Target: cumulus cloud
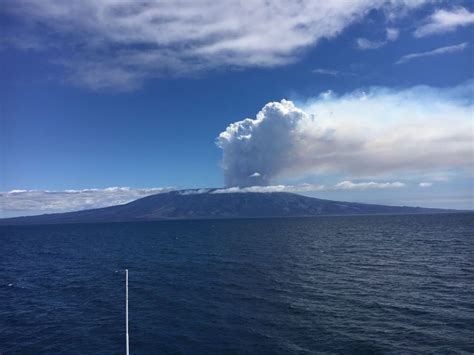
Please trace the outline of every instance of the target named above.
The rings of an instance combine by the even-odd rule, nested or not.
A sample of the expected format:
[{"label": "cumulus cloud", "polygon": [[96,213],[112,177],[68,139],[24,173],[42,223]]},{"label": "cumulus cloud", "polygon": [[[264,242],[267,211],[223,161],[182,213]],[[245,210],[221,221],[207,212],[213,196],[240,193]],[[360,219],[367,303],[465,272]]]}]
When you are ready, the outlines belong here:
[{"label": "cumulus cloud", "polygon": [[397,40],[399,36],[399,30],[395,28],[387,28],[386,31],[386,35],[385,39],[381,40],[370,40],[366,38],[357,38],[356,43],[358,48],[363,50],[372,49],[376,49],[386,45],[389,42]]},{"label": "cumulus cloud", "polygon": [[[82,0],[58,1],[54,0],[5,0],[0,10],[11,16],[15,16],[25,26],[6,29],[5,38],[13,38],[17,32],[48,33],[49,38],[46,42],[69,48],[68,52],[76,55],[58,58],[55,62],[68,68],[71,82],[94,89],[132,90],[141,86],[145,79],[162,76],[190,75],[199,71],[225,67],[269,67],[283,65],[297,60],[304,49],[315,45],[322,39],[334,38],[350,25],[364,18],[370,10],[381,10],[388,14],[401,14],[424,4],[425,0],[414,1],[396,0],[364,0],[319,2],[311,0],[292,2],[281,0],[270,1],[262,0],[243,1],[237,0],[218,1],[204,0],[186,1]],[[42,31],[35,31],[35,25],[40,27]],[[387,36],[394,37],[394,31]]]},{"label": "cumulus cloud", "polygon": [[[273,102],[266,105],[257,115],[256,119],[247,119],[233,123],[223,132],[219,135],[217,144],[223,151],[223,159],[222,163],[224,171],[226,184],[230,186],[247,186],[268,185],[271,179],[277,175],[282,166],[290,166],[293,159],[293,155],[299,148],[298,137],[300,133],[300,122],[312,121],[312,117],[303,111],[295,107],[291,101],[282,100],[281,103]],[[272,162],[275,157],[278,161]]]},{"label": "cumulus cloud", "polygon": [[468,43],[464,42],[456,45],[441,47],[430,51],[415,53],[408,54],[401,57],[395,64],[403,64],[415,59],[424,57],[428,57],[457,52],[462,51],[468,47]]},{"label": "cumulus cloud", "polygon": [[36,213],[45,212],[43,213],[61,211],[62,212],[87,209],[104,207],[127,203],[133,200],[143,197],[172,190],[169,188],[148,188],[111,187],[103,189],[93,189],[71,190],[56,191],[38,190],[12,190],[8,192],[0,192],[0,204],[2,213],[18,211],[25,212],[32,211]]},{"label": "cumulus cloud", "polygon": [[340,96],[327,92],[297,107],[293,102],[286,100],[266,104],[256,117],[232,123],[217,137],[217,145],[223,150],[222,163],[226,185],[243,187],[261,185],[271,185],[274,179],[326,174],[342,174],[346,176],[386,176],[398,173],[411,173],[420,172],[427,174],[446,169],[458,168],[467,170],[474,162],[473,140],[472,99],[473,81],[457,87],[441,89],[421,86],[400,90],[375,87]]},{"label": "cumulus cloud", "polygon": [[423,24],[416,29],[414,33],[414,37],[421,37],[453,31],[459,27],[469,26],[474,24],[474,13],[469,12],[468,10],[462,7],[458,7],[451,10],[440,9],[433,13],[430,17],[425,20]]}]

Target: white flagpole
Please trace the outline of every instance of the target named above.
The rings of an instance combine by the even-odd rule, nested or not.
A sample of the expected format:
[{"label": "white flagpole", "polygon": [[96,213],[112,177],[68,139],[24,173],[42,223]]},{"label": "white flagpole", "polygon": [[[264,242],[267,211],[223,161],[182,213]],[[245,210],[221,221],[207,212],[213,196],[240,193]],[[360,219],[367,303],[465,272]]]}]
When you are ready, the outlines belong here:
[{"label": "white flagpole", "polygon": [[128,319],[128,269],[125,270],[126,282],[126,355],[129,355],[129,338]]}]

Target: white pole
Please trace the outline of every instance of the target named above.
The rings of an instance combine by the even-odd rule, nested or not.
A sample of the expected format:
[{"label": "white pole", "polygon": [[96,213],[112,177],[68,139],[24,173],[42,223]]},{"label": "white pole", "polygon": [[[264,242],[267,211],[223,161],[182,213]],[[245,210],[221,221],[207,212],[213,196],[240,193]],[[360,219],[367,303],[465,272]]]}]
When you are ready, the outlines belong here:
[{"label": "white pole", "polygon": [[126,355],[129,355],[129,338],[128,319],[128,269],[125,270],[126,280]]}]

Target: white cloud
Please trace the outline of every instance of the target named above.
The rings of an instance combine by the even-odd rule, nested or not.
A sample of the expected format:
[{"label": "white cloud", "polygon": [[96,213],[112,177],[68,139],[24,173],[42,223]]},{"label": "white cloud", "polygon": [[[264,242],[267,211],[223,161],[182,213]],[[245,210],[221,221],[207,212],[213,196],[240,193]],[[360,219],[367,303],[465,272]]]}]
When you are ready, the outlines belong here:
[{"label": "white cloud", "polygon": [[375,41],[369,40],[365,38],[358,38],[356,41],[357,47],[360,49],[375,49],[379,48],[383,46],[388,42],[384,41]]},{"label": "white cloud", "polygon": [[261,193],[282,192],[300,193],[328,191],[345,190],[358,190],[381,189],[391,189],[404,187],[406,184],[399,182],[363,182],[355,183],[351,181],[342,181],[333,186],[329,186],[313,184],[287,185],[250,186],[248,187],[230,187],[211,191],[211,193],[234,193],[257,192]]},{"label": "white cloud", "polygon": [[419,185],[419,187],[423,188],[427,188],[432,186],[433,184],[430,182],[420,182]]},{"label": "white cloud", "polygon": [[372,49],[376,49],[386,45],[389,42],[397,40],[399,36],[399,30],[395,28],[387,28],[386,31],[386,39],[382,40],[375,41],[364,38],[360,38],[356,39],[356,43],[358,48],[363,50]]},{"label": "white cloud", "polygon": [[314,74],[324,75],[336,77],[343,76],[354,76],[355,74],[350,72],[346,72],[337,70],[327,69],[321,68],[317,68],[310,71]]},{"label": "white cloud", "polygon": [[[44,33],[48,30],[51,37],[45,42],[66,45],[75,56],[57,58],[56,62],[66,67],[70,72],[70,78],[74,83],[94,89],[132,90],[141,86],[144,80],[152,77],[190,75],[199,71],[227,67],[269,67],[283,65],[297,60],[304,49],[316,45],[322,39],[330,39],[336,37],[348,26],[364,18],[370,10],[377,9],[392,14],[401,14],[411,9],[422,5],[426,1],[380,0],[327,1],[302,0],[297,2],[256,0],[249,1],[229,0],[220,2],[211,0],[179,1],[154,1],[138,2],[134,0],[72,0],[68,1],[46,0],[5,0],[3,10],[23,20],[26,25],[20,29],[15,26],[13,34],[23,32],[33,25],[32,33]],[[41,27],[41,31],[34,31],[34,23]],[[391,31],[389,35],[392,39],[396,33]],[[5,37],[13,37],[7,33]]]},{"label": "white cloud", "polygon": [[462,51],[468,47],[468,43],[464,42],[456,45],[442,47],[429,51],[417,53],[408,54],[401,57],[395,64],[403,64],[415,59],[424,57],[428,57],[457,52]]},{"label": "white cloud", "polygon": [[224,193],[234,193],[257,192],[261,193],[282,192],[294,192],[292,193],[301,192],[306,192],[325,191],[326,189],[325,185],[305,184],[300,185],[279,185],[259,186],[237,187],[232,187],[214,190],[215,191],[210,192],[215,194]]},{"label": "white cloud", "polygon": [[33,211],[37,213],[44,212],[44,213],[60,211],[61,212],[104,207],[126,203],[139,198],[172,190],[169,188],[148,188],[111,187],[103,189],[93,189],[71,190],[58,191],[38,190],[14,190],[0,193],[0,205],[3,212],[8,211],[22,211],[24,212]]},{"label": "white cloud", "polygon": [[400,188],[405,186],[405,184],[401,182],[365,182],[355,183],[351,181],[345,181],[338,183],[335,187],[336,189],[347,190],[356,190],[379,189],[387,189]]},{"label": "white cloud", "polygon": [[[44,190],[13,190],[6,192],[0,192],[0,218],[25,215],[76,211],[124,204],[146,196],[174,191],[172,188],[145,188],[111,187],[102,189],[90,189],[54,191]],[[268,193],[273,192],[282,192],[303,193],[355,189],[361,190],[387,188],[397,188],[405,185],[398,182],[369,182],[353,183],[348,180],[331,186],[312,184],[284,185],[237,187],[214,189],[203,188],[182,190],[178,192],[182,195],[233,193],[256,192]]]},{"label": "white cloud", "polygon": [[207,193],[211,190],[206,188],[202,188],[200,189],[189,189],[183,190],[178,193],[181,195],[189,195],[200,194]]},{"label": "white cloud", "polygon": [[387,40],[390,41],[394,41],[398,39],[400,31],[398,29],[394,28],[387,28]]},{"label": "white cloud", "polygon": [[312,70],[312,73],[324,75],[335,76],[339,76],[340,74],[340,72],[336,70],[332,70],[328,69],[317,68]]},{"label": "white cloud", "polygon": [[[422,86],[399,90],[376,87],[358,91],[341,96],[328,92],[297,107],[291,101],[271,102],[264,106],[254,119],[250,118],[230,124],[218,137],[217,144],[223,151],[222,165],[227,186],[238,186],[271,185],[272,181],[281,178],[331,174],[338,174],[349,177],[393,176],[400,173],[415,173],[430,174],[451,169],[467,169],[474,164],[472,100],[473,81],[457,87],[440,89]],[[256,170],[260,173],[259,179],[248,179]]]},{"label": "white cloud", "polygon": [[474,13],[469,12],[468,10],[462,7],[458,7],[451,10],[447,10],[441,9],[432,14],[425,22],[425,23],[417,28],[414,33],[414,37],[423,37],[431,35],[453,31],[459,27],[469,26],[474,24]]}]

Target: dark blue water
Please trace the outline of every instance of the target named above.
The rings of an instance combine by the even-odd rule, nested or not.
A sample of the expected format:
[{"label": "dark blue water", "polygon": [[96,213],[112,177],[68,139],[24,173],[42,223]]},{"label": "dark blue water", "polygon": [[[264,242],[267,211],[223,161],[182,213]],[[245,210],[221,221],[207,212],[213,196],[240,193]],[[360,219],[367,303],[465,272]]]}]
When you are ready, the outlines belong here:
[{"label": "dark blue water", "polygon": [[7,227],[0,227],[0,353],[124,353],[124,267],[130,268],[130,344],[132,353],[388,353],[470,353],[474,352],[474,214],[453,215],[377,216],[277,219],[195,221]]}]

